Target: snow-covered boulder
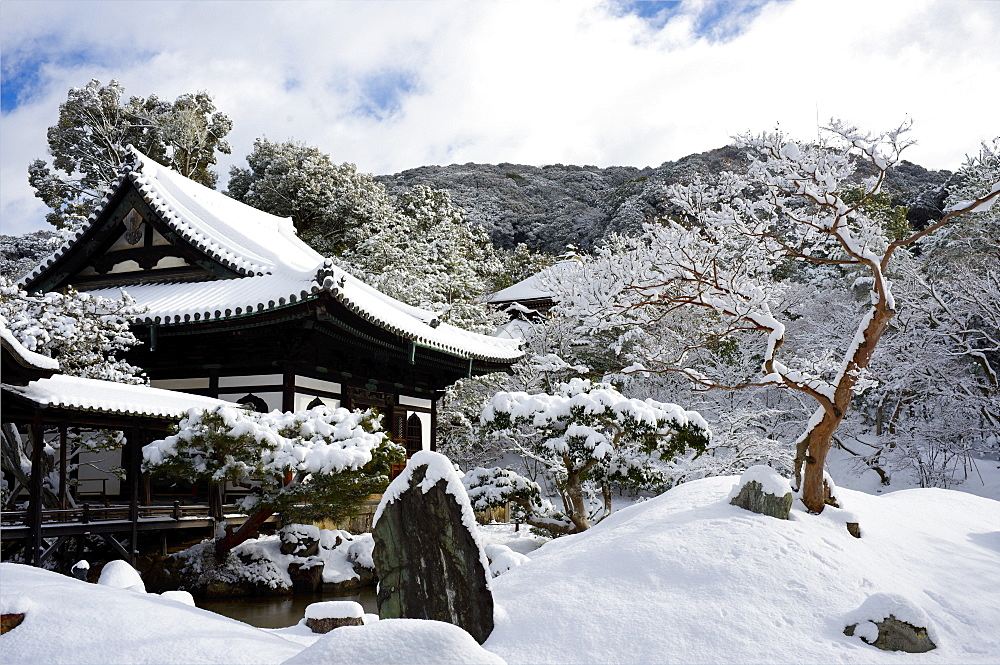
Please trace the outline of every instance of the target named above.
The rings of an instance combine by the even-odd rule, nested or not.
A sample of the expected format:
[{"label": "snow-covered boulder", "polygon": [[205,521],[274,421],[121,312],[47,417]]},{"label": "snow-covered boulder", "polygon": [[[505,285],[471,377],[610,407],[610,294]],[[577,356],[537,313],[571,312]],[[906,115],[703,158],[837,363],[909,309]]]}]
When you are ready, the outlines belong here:
[{"label": "snow-covered boulder", "polygon": [[347,626],[359,626],[364,624],[364,609],[359,603],[352,601],[324,601],[310,604],[306,609],[304,618],[307,626],[315,633],[327,633],[336,628]]},{"label": "snow-covered boulder", "polygon": [[347,626],[331,632],[281,665],[355,665],[359,663],[377,663],[385,665],[506,665],[503,659],[481,647],[471,635],[462,629],[449,623],[430,620],[410,619],[388,619],[361,626]]},{"label": "snow-covered boulder", "polygon": [[115,560],[107,563],[103,568],[99,577],[98,584],[120,588],[127,589],[138,592],[145,593],[146,589],[143,581],[139,573],[127,562],[123,560]]},{"label": "snow-covered boulder", "polygon": [[744,472],[730,494],[730,503],[747,510],[781,519],[787,519],[793,500],[792,490],[789,482],[770,467],[762,465],[751,466]]},{"label": "snow-covered boulder", "polygon": [[423,450],[414,454],[403,471],[386,489],[374,518],[373,534],[375,545],[373,554],[379,580],[377,598],[380,616],[386,618],[417,618],[447,621],[461,627],[481,643],[488,637],[494,626],[494,605],[489,583],[489,562],[482,548],[474,513],[463,483],[449,459],[440,453]]},{"label": "snow-covered boulder", "polygon": [[193,607],[197,606],[190,592],[182,590],[169,590],[158,594],[162,597],[187,605]]},{"label": "snow-covered boulder", "polygon": [[301,557],[307,557],[317,555],[320,544],[320,529],[314,525],[298,524],[290,524],[283,527],[279,533],[282,554],[289,554]]},{"label": "snow-covered boulder", "polygon": [[898,594],[876,593],[866,599],[860,607],[845,618],[847,625],[844,630],[845,635],[859,637],[863,642],[887,651],[902,651],[910,653],[923,653],[937,648],[930,621],[925,612],[908,599]]}]

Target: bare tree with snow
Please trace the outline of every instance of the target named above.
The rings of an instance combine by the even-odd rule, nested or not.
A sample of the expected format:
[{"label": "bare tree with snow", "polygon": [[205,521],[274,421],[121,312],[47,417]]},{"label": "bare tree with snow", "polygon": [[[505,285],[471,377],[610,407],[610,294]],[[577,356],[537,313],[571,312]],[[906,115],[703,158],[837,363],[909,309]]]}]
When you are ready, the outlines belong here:
[{"label": "bare tree with snow", "polygon": [[[867,372],[873,354],[897,309],[888,273],[896,254],[943,228],[963,214],[986,209],[1000,197],[1000,182],[986,187],[970,199],[953,204],[939,220],[895,238],[883,219],[869,212],[869,203],[878,195],[888,172],[908,145],[908,123],[876,136],[835,121],[819,144],[798,144],[779,131],[740,137],[737,143],[749,153],[751,164],[746,176],[723,172],[714,184],[700,182],[672,189],[672,197],[687,219],[648,224],[640,237],[628,240],[625,247],[602,252],[591,261],[570,300],[579,311],[589,312],[595,326],[646,326],[684,308],[708,311],[707,330],[672,358],[655,359],[645,370],[682,373],[701,386],[715,388],[774,386],[804,394],[817,405],[796,445],[795,471],[805,505],[813,512],[822,512],[827,498],[822,474],[835,432],[848,413],[853,397],[873,384]],[[819,367],[785,347],[790,317],[777,307],[789,283],[782,277],[802,264],[832,267],[868,290],[868,302],[859,311],[851,338],[830,340],[839,357],[835,367]],[[731,386],[684,363],[685,357],[696,349],[748,334],[760,339],[759,368],[756,376]],[[862,190],[846,196],[858,160],[867,163],[874,175],[864,180]]]}]

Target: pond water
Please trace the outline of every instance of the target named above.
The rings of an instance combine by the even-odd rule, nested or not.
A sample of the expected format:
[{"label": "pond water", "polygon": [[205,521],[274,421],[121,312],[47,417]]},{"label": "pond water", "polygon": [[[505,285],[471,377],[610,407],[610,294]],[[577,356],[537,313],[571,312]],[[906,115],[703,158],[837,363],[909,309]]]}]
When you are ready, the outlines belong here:
[{"label": "pond water", "polygon": [[346,596],[333,596],[319,593],[313,594],[298,594],[287,596],[273,596],[242,598],[214,598],[202,599],[195,601],[198,607],[229,617],[260,628],[281,628],[294,625],[303,618],[306,607],[315,602],[337,600],[347,600],[359,602],[367,613],[377,614],[377,604],[374,589],[364,589],[358,595]]}]

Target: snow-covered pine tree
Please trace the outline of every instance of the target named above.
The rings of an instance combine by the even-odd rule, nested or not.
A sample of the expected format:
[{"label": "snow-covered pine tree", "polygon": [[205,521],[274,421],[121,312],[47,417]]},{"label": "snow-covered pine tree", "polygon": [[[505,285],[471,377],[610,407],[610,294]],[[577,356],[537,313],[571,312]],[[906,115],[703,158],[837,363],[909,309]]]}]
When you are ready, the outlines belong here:
[{"label": "snow-covered pine tree", "polygon": [[207,186],[214,187],[218,176],[209,168],[216,163],[216,153],[229,154],[231,149],[225,139],[233,124],[226,114],[217,111],[208,92],[181,95],[173,104],[155,96],[124,99],[124,86],[114,79],[104,86],[96,78],[83,87],[69,89],[67,101],[60,105],[59,121],[48,129],[48,150],[53,159],[51,167],[42,159],[35,160],[28,168],[29,182],[37,195],[52,210],[45,219],[56,227],[72,227],[85,221],[104,194],[117,180],[126,155],[125,149],[130,143],[148,156]]},{"label": "snow-covered pine tree", "polygon": [[[611,513],[611,483],[645,488],[663,480],[653,460],[668,461],[689,451],[703,452],[710,439],[707,425],[698,413],[667,403],[627,398],[610,385],[577,378],[563,384],[553,393],[502,392],[495,394],[483,411],[482,422],[490,430],[507,438],[511,449],[544,465],[555,480],[563,505],[563,511],[546,515],[537,514],[538,505],[521,497],[518,501],[527,512],[527,523],[554,533],[576,533],[590,528],[592,518],[584,494],[584,483],[591,480],[601,487],[604,501],[603,513],[597,517],[595,524]],[[496,475],[504,481],[496,490],[502,494],[518,491],[529,485],[522,482],[510,483],[510,473]]]},{"label": "snow-covered pine tree", "polygon": [[241,506],[250,513],[247,520],[237,531],[230,530],[215,543],[218,560],[222,561],[231,549],[252,536],[270,515],[280,511],[286,521],[312,521],[320,519],[340,519],[352,513],[369,494],[379,492],[388,485],[391,465],[405,460],[405,449],[384,436],[378,416],[370,410],[358,411],[321,406],[307,411],[258,413],[234,405],[191,411],[178,425],[174,434],[143,447],[144,469],[196,481],[247,483],[253,488]]},{"label": "snow-covered pine tree", "polygon": [[373,219],[357,227],[348,237],[348,249],[339,257],[349,269],[380,291],[405,302],[440,313],[442,321],[476,332],[490,333],[505,319],[484,301],[492,282],[492,276],[499,272],[499,263],[486,234],[467,223],[463,210],[454,205],[446,191],[419,185],[401,196],[396,214],[380,219]]}]

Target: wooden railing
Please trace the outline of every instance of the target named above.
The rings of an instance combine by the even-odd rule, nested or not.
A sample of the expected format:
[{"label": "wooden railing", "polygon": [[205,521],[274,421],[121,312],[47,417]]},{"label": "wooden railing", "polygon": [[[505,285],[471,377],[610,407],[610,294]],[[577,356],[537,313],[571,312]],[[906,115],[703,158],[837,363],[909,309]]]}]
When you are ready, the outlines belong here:
[{"label": "wooden railing", "polygon": [[[127,504],[97,505],[86,503],[78,507],[66,509],[42,509],[42,524],[63,523],[74,523],[85,524],[89,523],[130,519],[129,512],[131,507]],[[171,505],[154,505],[138,506],[139,519],[166,518],[177,520],[185,518],[209,518],[209,506],[205,504],[182,505],[176,501]],[[4,526],[27,525],[28,510],[3,511],[0,518]],[[223,514],[229,514],[240,512],[236,505],[223,505]]]}]

